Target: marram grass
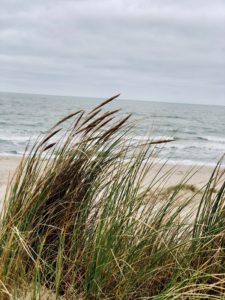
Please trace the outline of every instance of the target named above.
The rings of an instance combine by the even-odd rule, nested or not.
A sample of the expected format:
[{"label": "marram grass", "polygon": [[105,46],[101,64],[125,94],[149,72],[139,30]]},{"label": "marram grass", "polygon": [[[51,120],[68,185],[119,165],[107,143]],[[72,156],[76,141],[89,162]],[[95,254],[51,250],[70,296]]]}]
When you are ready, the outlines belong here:
[{"label": "marram grass", "polygon": [[[1,217],[0,236],[0,299],[156,299],[225,299],[225,183],[221,182],[220,162],[216,167],[207,185],[199,192],[187,185],[184,190],[185,181],[177,184],[168,190],[164,190],[164,184],[171,172],[163,176],[160,171],[149,183],[146,178],[154,164],[154,156],[157,151],[155,142],[150,141],[136,146],[126,138],[132,129],[128,122],[129,116],[121,118],[118,110],[106,111],[107,104],[116,97],[112,97],[89,112],[79,111],[71,114],[58,122],[44,138],[39,138],[30,150],[30,154],[23,157],[7,192]],[[180,191],[184,192],[191,190],[195,194],[179,199]],[[196,209],[191,209],[196,194],[201,198]]]}]

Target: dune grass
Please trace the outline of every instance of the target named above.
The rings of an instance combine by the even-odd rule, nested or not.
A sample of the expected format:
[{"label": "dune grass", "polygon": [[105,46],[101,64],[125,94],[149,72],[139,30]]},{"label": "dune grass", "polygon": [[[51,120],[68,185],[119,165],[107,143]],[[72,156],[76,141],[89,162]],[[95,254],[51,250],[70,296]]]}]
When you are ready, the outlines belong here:
[{"label": "dune grass", "polygon": [[107,104],[117,97],[112,97],[89,112],[79,111],[71,114],[60,121],[51,129],[45,137],[40,137],[33,146],[28,156],[24,156],[7,191],[1,218],[0,235],[0,299],[156,299],[225,299],[225,185],[222,181],[219,162],[208,183],[201,191],[201,199],[196,210],[191,209],[195,194],[180,201],[178,195],[186,183],[186,191],[198,192],[184,180],[165,192],[164,183],[168,174],[161,176],[161,171],[147,185],[143,184],[154,163],[153,153],[157,151],[155,143],[150,139],[144,144],[135,145],[126,138],[133,127],[127,121],[131,116],[121,117],[118,110],[106,110]]}]

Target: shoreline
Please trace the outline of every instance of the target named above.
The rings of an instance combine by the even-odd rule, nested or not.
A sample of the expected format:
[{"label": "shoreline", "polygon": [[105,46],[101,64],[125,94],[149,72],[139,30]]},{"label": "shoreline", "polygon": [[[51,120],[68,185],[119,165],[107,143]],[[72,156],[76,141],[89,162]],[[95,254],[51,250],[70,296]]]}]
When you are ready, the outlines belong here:
[{"label": "shoreline", "polygon": [[[210,166],[189,165],[181,164],[174,164],[168,161],[164,167],[162,161],[161,163],[156,160],[154,164],[151,168],[151,172],[147,176],[143,184],[147,184],[152,180],[153,180],[161,168],[160,175],[158,177],[164,177],[166,180],[165,187],[170,187],[179,184],[183,180],[187,181],[184,178],[192,177],[188,180],[187,184],[195,186],[199,188],[203,187],[209,179],[214,167]],[[0,203],[2,203],[6,189],[8,183],[12,177],[21,159],[21,156],[0,156]],[[220,169],[225,170],[224,165]]]},{"label": "shoreline", "polygon": [[[185,159],[183,160],[176,160],[171,158],[167,159],[161,158],[154,158],[154,159],[156,163],[161,165],[167,162],[168,162],[168,165],[174,166],[181,165],[179,166],[190,167],[196,167],[211,168],[211,169],[215,168],[218,162],[217,163],[215,162],[210,161],[208,162],[203,162]],[[14,160],[20,160],[25,154],[25,156],[29,155],[29,151],[27,154],[23,152],[15,154],[11,153],[0,153],[0,160],[4,159],[8,159],[12,158]],[[222,168],[225,169],[225,159],[224,159],[223,158],[223,162],[221,165]],[[221,156],[221,158],[223,157],[225,158],[225,152],[224,151],[224,156]]]}]

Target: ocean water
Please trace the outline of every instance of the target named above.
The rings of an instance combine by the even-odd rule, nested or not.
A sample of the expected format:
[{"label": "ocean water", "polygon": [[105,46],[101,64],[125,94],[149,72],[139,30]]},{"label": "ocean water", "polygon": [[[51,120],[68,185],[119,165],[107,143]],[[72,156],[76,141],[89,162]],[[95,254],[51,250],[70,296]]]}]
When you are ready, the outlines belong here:
[{"label": "ocean water", "polygon": [[[174,142],[166,144],[160,154],[160,159],[165,159],[170,158],[171,163],[195,164],[206,165],[215,165],[225,152],[225,106],[214,106],[183,104],[122,100],[119,99],[111,104],[111,107],[122,108],[124,113],[133,113],[133,119],[137,121],[137,129],[134,137],[134,141],[144,140],[148,136],[155,138],[161,137],[174,138]],[[26,144],[29,140],[33,140],[39,135],[47,130],[61,118],[69,113],[79,109],[89,109],[101,101],[102,99],[37,95],[0,93],[0,155],[20,155],[24,152]]]}]

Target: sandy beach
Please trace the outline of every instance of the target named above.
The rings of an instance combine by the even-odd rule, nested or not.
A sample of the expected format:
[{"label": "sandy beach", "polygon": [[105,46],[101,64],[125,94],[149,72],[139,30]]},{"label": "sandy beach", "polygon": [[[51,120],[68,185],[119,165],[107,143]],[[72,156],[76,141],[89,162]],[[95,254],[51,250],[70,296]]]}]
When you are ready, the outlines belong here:
[{"label": "sandy beach", "polygon": [[0,156],[0,200],[1,202],[3,198],[5,193],[6,188],[8,183],[12,177],[18,165],[21,158],[20,157],[6,156]]},{"label": "sandy beach", "polygon": [[[187,183],[198,187],[202,187],[208,180],[214,168],[206,166],[201,167],[182,165],[173,165],[168,163],[160,172],[161,175],[158,178],[162,177],[166,179],[165,187],[173,186],[179,183],[187,177],[191,177]],[[0,156],[0,202],[4,197],[5,192],[7,184],[12,177],[18,165],[21,158],[20,157],[6,156]],[[154,165],[146,179],[146,184],[156,177],[156,175],[159,171],[162,166],[160,163]]]}]

